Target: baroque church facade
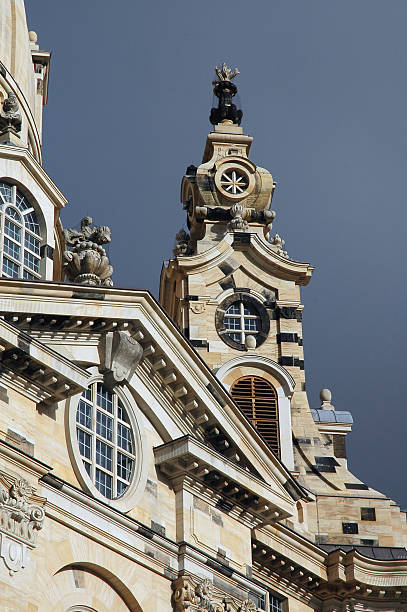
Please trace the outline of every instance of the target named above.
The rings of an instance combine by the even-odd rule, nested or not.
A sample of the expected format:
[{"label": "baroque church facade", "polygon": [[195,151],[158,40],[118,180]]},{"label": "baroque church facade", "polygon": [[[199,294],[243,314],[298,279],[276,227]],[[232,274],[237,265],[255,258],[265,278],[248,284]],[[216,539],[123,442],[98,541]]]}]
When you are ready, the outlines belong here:
[{"label": "baroque church facade", "polygon": [[59,216],[67,201],[41,165],[42,109],[47,100],[50,54],[40,49],[35,32],[28,31],[23,0],[0,0],[0,610],[6,612],[205,612],[407,612],[407,526],[405,514],[393,500],[362,482],[347,467],[346,436],[352,429],[352,414],[334,408],[329,390],[321,390],[321,405],[315,409],[308,404],[303,352],[301,287],[310,283],[313,267],[290,259],[279,236],[271,233],[275,212],[270,208],[275,184],[269,171],[256,165],[250,158],[251,139],[240,126],[243,112],[234,104],[236,72],[222,65],[213,84],[218,106],[211,111],[212,132],[207,137],[200,166],[188,166],[180,190],[188,229],[179,231],[173,257],[162,267],[159,303],[147,291],[115,288],[104,245],[110,241],[110,228],[95,226],[88,216],[77,229],[63,229]]}]

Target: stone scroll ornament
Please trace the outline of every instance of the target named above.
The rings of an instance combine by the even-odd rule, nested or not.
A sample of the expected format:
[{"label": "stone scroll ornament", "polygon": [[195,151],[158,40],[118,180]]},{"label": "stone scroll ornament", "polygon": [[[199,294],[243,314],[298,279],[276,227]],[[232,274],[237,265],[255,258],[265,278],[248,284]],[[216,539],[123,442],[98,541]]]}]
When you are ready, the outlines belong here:
[{"label": "stone scroll ornament", "polygon": [[113,269],[111,265],[104,249],[101,245],[111,242],[111,233],[109,227],[105,226],[96,227],[92,227],[93,221],[91,217],[84,217],[81,222],[81,227],[80,231],[73,229],[64,230],[64,235],[66,244],[71,250],[65,250],[63,254],[63,266],[67,277],[69,281],[80,284],[96,286],[112,286],[113,284],[111,277],[113,273]]},{"label": "stone scroll ornament", "polygon": [[16,135],[21,131],[22,119],[17,99],[14,93],[10,92],[5,100],[4,100],[0,114],[0,135],[10,132]]},{"label": "stone scroll ornament", "polygon": [[34,495],[34,490],[25,479],[14,479],[4,475],[0,475],[0,555],[11,575],[27,565],[29,560],[29,554],[36,544],[38,531],[42,530],[45,514],[42,506],[45,500]]},{"label": "stone scroll ornament", "polygon": [[252,600],[248,599],[240,601],[234,597],[226,596],[214,589],[212,582],[207,578],[201,581],[197,584],[193,582],[191,576],[182,576],[173,582],[174,595],[173,598],[175,612],[258,612],[258,608]]}]

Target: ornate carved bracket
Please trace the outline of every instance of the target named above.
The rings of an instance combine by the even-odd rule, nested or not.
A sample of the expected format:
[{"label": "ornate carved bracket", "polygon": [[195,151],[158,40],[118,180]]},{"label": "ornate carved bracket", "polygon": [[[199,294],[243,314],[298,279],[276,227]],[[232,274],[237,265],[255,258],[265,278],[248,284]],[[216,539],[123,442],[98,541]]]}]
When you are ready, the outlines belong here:
[{"label": "ornate carved bracket", "polygon": [[143,348],[128,332],[122,331],[116,331],[114,332],[109,332],[101,338],[99,345],[99,350],[101,361],[100,371],[104,374],[105,382],[107,386],[112,387],[119,383],[130,380],[135,370],[141,359],[143,352]]},{"label": "ornate carved bracket", "polygon": [[25,479],[13,479],[7,475],[1,474],[0,481],[0,554],[11,575],[27,565],[29,558],[29,551],[35,547],[38,531],[42,528],[45,514],[42,506],[45,500],[34,495],[34,490]]}]

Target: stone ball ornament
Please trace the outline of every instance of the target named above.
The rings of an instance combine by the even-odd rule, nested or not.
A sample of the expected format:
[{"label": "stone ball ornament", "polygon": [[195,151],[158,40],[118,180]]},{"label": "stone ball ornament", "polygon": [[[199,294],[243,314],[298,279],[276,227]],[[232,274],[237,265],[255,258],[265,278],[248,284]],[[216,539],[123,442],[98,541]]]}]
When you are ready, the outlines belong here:
[{"label": "stone ball ornament", "polygon": [[323,388],[320,392],[320,398],[321,402],[328,402],[330,403],[332,399],[332,395],[331,391],[327,388]]},{"label": "stone ball ornament", "polygon": [[245,340],[245,348],[248,350],[253,350],[255,349],[257,344],[256,339],[253,335],[246,335]]}]

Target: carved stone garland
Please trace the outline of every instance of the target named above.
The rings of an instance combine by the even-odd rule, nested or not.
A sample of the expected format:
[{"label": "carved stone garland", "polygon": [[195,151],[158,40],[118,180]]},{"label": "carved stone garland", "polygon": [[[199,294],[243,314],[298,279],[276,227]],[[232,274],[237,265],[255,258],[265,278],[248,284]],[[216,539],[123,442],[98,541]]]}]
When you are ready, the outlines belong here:
[{"label": "carved stone garland", "polygon": [[27,565],[29,558],[29,551],[35,547],[38,533],[42,528],[45,515],[43,508],[33,501],[45,501],[34,496],[34,490],[25,479],[13,479],[4,475],[0,475],[0,554],[11,575]]},{"label": "carved stone garland", "polygon": [[226,597],[221,594],[215,594],[212,582],[207,578],[195,585],[190,576],[182,576],[173,582],[174,596],[173,596],[175,612],[257,612],[258,609],[253,601],[248,599],[240,601],[233,597],[228,596]]}]

